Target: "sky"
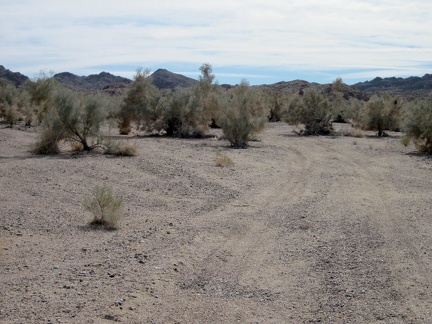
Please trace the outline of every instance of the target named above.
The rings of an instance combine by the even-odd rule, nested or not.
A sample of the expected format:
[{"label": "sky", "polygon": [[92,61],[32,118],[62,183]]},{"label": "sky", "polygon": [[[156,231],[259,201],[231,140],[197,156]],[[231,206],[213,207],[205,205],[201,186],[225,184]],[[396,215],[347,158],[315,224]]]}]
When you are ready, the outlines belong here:
[{"label": "sky", "polygon": [[103,71],[132,79],[138,68],[154,70],[161,68],[198,79],[200,65],[210,62],[218,83],[236,84],[245,79],[251,84],[268,84],[299,79],[328,84],[340,76],[347,85],[377,77],[395,77],[421,76],[432,71],[432,2],[428,0],[257,0],[227,1],[179,0],[116,0],[0,0],[0,65],[15,72],[20,72],[34,79],[42,72],[49,73],[70,72],[79,75],[97,74]]}]

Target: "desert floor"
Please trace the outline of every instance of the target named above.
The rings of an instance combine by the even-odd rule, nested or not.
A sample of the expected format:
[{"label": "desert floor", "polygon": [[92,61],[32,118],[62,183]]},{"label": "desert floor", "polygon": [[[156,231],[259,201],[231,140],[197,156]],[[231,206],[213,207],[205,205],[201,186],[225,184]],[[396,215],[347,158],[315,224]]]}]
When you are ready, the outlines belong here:
[{"label": "desert floor", "polygon": [[[336,136],[302,137],[293,134],[293,127],[283,123],[272,123],[248,149],[229,149],[225,141],[214,139],[177,139],[162,137],[112,136],[137,143],[140,153],[135,157],[112,157],[100,154],[75,154],[68,152],[55,156],[36,156],[28,152],[37,135],[35,130],[22,127],[10,129],[0,124],[0,295],[0,323],[235,323],[432,323],[432,158],[416,153],[413,146],[404,147],[399,143],[400,133],[390,133],[390,137],[378,138],[368,131],[362,138]],[[109,186],[124,202],[123,217],[118,231],[95,230],[87,225],[91,218],[81,204],[95,186]],[[215,163],[217,152],[225,153],[235,164],[229,167],[218,167]]]}]

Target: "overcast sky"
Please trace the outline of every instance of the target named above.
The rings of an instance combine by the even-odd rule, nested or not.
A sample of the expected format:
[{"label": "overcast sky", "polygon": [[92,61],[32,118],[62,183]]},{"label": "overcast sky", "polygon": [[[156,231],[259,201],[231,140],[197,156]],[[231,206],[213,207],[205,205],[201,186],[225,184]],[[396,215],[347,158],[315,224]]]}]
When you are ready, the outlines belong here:
[{"label": "overcast sky", "polygon": [[428,0],[268,0],[218,1],[182,0],[135,0],[75,0],[71,1],[53,0],[0,0],[0,64],[11,70],[34,77],[42,70],[57,73],[66,71],[81,75],[95,74],[104,71],[131,78],[138,68],[148,68],[153,71],[162,68],[196,78],[202,63],[210,63],[219,83],[239,83],[244,77],[253,85],[300,79],[326,84],[341,76],[349,84],[377,77],[422,75],[432,72],[432,1]]}]

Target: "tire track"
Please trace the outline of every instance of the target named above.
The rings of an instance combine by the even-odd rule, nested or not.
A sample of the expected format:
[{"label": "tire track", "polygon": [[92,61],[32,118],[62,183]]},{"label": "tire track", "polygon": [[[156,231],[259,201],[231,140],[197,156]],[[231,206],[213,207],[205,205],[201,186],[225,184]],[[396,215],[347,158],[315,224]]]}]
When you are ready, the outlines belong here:
[{"label": "tire track", "polygon": [[[179,286],[189,294],[198,294],[213,298],[221,298],[227,301],[234,298],[236,305],[242,305],[251,312],[257,307],[257,303],[268,303],[262,315],[285,321],[293,312],[298,300],[303,297],[304,303],[313,303],[314,296],[310,295],[306,298],[305,291],[310,288],[302,284],[301,273],[304,272],[305,261],[301,254],[284,256],[286,241],[300,247],[305,231],[298,236],[300,217],[291,214],[291,207],[299,203],[310,189],[310,175],[313,174],[312,166],[300,150],[289,145],[278,149],[283,152],[276,158],[268,162],[273,168],[273,173],[266,176],[264,183],[257,182],[251,191],[246,193],[222,212],[216,211],[199,216],[202,230],[196,239],[196,243],[188,247],[187,254],[192,257],[186,262],[191,265],[188,271],[179,278]],[[216,233],[212,230],[228,227],[225,231]],[[299,278],[292,282],[294,276]],[[288,302],[293,307],[287,307]],[[233,307],[231,302],[229,307]]]},{"label": "tire track", "polygon": [[[342,208],[344,216],[336,223],[338,236],[320,245],[319,252],[321,258],[317,263],[317,269],[323,272],[323,294],[329,296],[323,300],[319,313],[328,318],[338,316],[345,321],[359,320],[368,321],[384,320],[384,321],[429,319],[430,305],[420,302],[416,297],[414,303],[407,290],[409,285],[414,283],[414,278],[420,279],[426,287],[430,285],[430,266],[419,257],[415,242],[404,212],[394,206],[392,197],[396,197],[401,194],[396,192],[391,182],[382,174],[390,167],[372,156],[368,162],[354,154],[347,154],[342,150],[327,146],[325,150],[338,159],[341,169],[354,173],[355,185],[347,183],[344,190],[351,192],[351,196],[346,196],[342,202],[351,208]],[[369,314],[361,312],[362,308],[368,308]],[[363,314],[361,319],[358,314]]]}]

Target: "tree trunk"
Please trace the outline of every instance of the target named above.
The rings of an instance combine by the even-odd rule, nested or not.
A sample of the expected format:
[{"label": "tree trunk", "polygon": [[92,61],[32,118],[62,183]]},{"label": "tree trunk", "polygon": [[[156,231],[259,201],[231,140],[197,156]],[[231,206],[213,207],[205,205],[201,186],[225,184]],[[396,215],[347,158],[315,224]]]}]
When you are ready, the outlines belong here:
[{"label": "tree trunk", "polygon": [[378,136],[381,137],[383,133],[381,121],[378,121]]}]

